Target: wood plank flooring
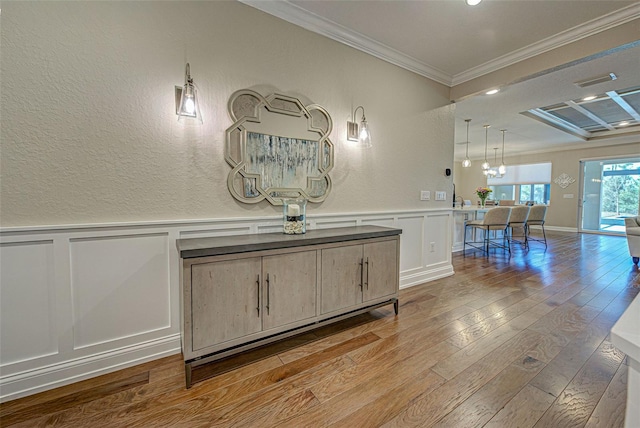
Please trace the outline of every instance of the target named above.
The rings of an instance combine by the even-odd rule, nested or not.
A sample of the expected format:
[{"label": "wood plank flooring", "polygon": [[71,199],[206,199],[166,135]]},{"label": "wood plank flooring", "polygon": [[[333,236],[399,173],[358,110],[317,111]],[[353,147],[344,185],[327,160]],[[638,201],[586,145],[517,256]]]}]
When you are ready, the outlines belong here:
[{"label": "wood plank flooring", "polygon": [[516,247],[510,259],[499,251],[487,257],[472,253],[452,257],[456,275],[400,291],[400,315],[395,317],[390,306],[194,371],[194,387],[185,390],[182,360],[177,355],[0,405],[0,425],[16,427],[303,427],[603,427],[622,427],[624,423],[628,361],[609,341],[610,329],[640,290],[640,274],[629,257],[624,237],[549,232],[549,247],[533,242],[528,252]]}]

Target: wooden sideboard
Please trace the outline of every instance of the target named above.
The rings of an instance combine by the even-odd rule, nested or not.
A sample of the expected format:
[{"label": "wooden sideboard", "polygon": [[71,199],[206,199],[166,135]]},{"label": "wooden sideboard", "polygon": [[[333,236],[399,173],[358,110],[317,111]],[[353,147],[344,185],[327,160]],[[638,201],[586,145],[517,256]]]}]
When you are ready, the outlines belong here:
[{"label": "wooden sideboard", "polygon": [[181,262],[181,336],[187,388],[191,387],[191,371],[193,367],[215,361],[237,353],[393,303],[398,315],[400,229],[371,226],[352,227],[312,230],[302,235],[288,235],[276,233],[176,240]]}]

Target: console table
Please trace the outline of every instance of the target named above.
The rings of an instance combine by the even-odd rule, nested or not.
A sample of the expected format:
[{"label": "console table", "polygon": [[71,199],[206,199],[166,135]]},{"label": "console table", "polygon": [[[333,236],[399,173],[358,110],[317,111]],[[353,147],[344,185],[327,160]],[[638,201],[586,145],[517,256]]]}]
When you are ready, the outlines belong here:
[{"label": "console table", "polygon": [[302,235],[289,235],[278,233],[187,239],[179,239],[176,244],[181,260],[180,278],[182,351],[185,364],[186,386],[190,388],[192,368],[250,349],[393,303],[396,315],[398,314],[400,229],[371,226],[352,227],[312,230]]}]

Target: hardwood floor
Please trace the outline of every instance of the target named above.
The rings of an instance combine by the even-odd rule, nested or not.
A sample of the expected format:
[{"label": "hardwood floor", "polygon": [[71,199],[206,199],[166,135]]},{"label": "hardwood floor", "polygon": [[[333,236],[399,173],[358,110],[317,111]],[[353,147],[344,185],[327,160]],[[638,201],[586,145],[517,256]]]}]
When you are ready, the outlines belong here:
[{"label": "hardwood floor", "polygon": [[452,258],[456,275],[400,291],[400,315],[395,317],[391,306],[195,371],[193,380],[199,380],[190,390],[185,389],[181,356],[174,356],[0,405],[0,425],[18,427],[193,427],[226,426],[257,427],[397,427],[623,427],[626,395],[627,358],[609,342],[610,329],[640,290],[640,274],[629,257],[624,237],[549,233],[549,247],[533,242],[528,253],[517,247],[510,260],[499,251],[487,258],[473,253]]}]

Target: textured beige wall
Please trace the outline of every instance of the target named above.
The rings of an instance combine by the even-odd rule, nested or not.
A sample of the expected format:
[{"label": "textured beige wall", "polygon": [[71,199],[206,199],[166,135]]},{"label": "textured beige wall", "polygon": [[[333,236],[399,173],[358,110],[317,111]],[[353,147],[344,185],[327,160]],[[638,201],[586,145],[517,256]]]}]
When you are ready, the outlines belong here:
[{"label": "textured beige wall", "polygon": [[[613,146],[597,147],[575,150],[557,151],[545,153],[536,153],[504,158],[507,165],[529,164],[545,162],[552,162],[552,181],[564,172],[577,180],[565,189],[554,183],[551,184],[550,205],[547,214],[546,223],[550,226],[572,228],[578,228],[578,216],[580,160],[595,158],[605,158],[615,156],[640,156],[640,142],[637,143]],[[472,200],[475,205],[477,198],[474,191],[476,187],[486,185],[486,178],[481,171],[481,160],[474,160],[470,168],[462,168],[460,162],[456,162],[454,170],[454,182],[456,186],[456,194]],[[563,194],[574,194],[574,199],[564,199]]]},{"label": "textured beige wall", "polygon": [[[231,123],[226,108],[228,98],[237,89],[252,88],[264,94],[275,91],[296,96],[305,102],[321,104],[333,116],[334,129],[330,137],[336,146],[332,193],[323,204],[311,204],[307,213],[360,212],[450,206],[450,202],[419,202],[419,190],[446,190],[450,201],[452,180],[444,176],[444,169],[453,167],[453,108],[448,102],[449,88],[236,2],[2,2],[1,100],[1,151],[0,212],[2,226],[16,226],[261,216],[281,212],[265,202],[253,206],[235,202],[225,186],[229,168],[223,158],[223,132]],[[186,127],[176,121],[173,88],[183,83],[186,60],[200,89],[205,124],[200,127]],[[373,133],[374,149],[361,151],[346,143],[346,121],[353,107],[363,104]]]}]

